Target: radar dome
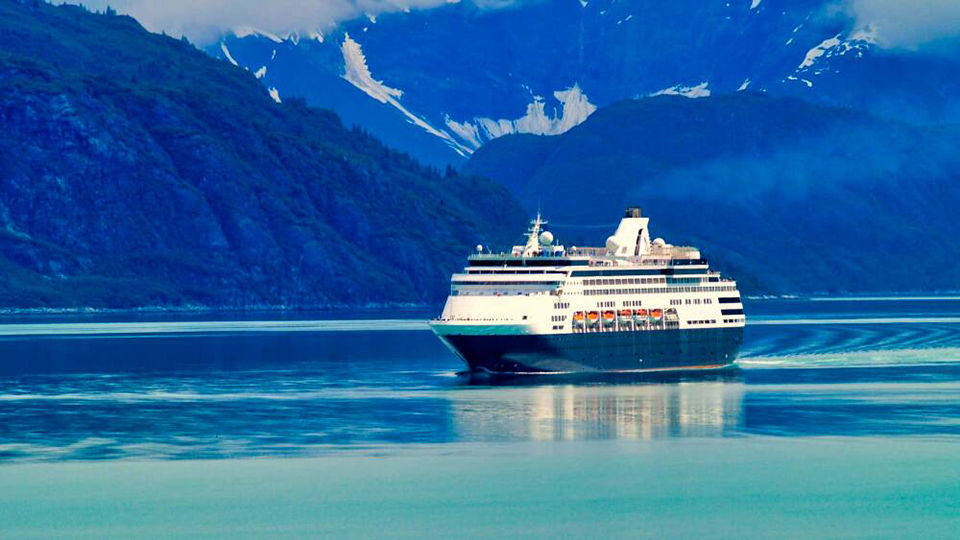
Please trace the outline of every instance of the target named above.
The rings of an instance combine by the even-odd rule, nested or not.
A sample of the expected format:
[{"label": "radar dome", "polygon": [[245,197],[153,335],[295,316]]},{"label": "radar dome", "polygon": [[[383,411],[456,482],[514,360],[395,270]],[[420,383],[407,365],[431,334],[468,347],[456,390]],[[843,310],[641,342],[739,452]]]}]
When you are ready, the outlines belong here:
[{"label": "radar dome", "polygon": [[482,253],[483,249],[483,245],[482,244],[478,244],[476,247],[476,251],[479,253]]},{"label": "radar dome", "polygon": [[666,242],[661,238],[656,238],[652,243],[653,245],[658,247],[662,247],[666,246]]},{"label": "radar dome", "polygon": [[610,251],[615,252],[618,250],[619,246],[615,239],[615,237],[611,236],[606,241],[606,248]]},{"label": "radar dome", "polygon": [[548,246],[552,244],[554,240],[554,237],[552,233],[548,231],[545,231],[540,234],[539,239],[540,243]]}]

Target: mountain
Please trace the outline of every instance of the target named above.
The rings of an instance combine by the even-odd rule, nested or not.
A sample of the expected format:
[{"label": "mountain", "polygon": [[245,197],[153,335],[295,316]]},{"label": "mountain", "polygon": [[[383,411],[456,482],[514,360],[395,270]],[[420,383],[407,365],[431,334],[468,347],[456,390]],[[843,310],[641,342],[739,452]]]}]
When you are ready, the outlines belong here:
[{"label": "mountain", "polygon": [[434,302],[446,295],[449,276],[476,243],[508,242],[525,221],[519,206],[504,189],[488,181],[450,173],[443,175],[384,145],[361,130],[345,128],[333,112],[308,108],[300,99],[277,104],[254,75],[214,59],[184,41],[149,33],[131,18],[29,0],[1,0],[0,15],[0,308],[186,306],[241,307],[254,305],[321,306]]},{"label": "mountain", "polygon": [[509,2],[466,0],[429,9],[381,14],[344,22],[335,28],[306,35],[275,36],[243,27],[208,47],[208,53],[247,68],[281,96],[303,96],[309,103],[338,111],[348,125],[358,125],[393,145],[436,165],[459,164],[487,141],[510,133],[559,134],[582,122],[598,108],[624,100],[661,93],[697,97],[746,90],[802,99],[817,104],[861,109],[877,116],[919,124],[960,123],[960,62],[955,55],[881,46],[885,34],[882,25],[857,17],[836,0],[726,0],[707,2],[700,0],[548,0]]},{"label": "mountain", "polygon": [[558,137],[513,135],[490,142],[474,154],[463,172],[487,176],[503,183],[532,210],[539,205],[554,222],[554,230],[565,244],[602,244],[602,230],[593,224],[613,224],[624,206],[638,204],[652,220],[652,233],[674,243],[698,245],[719,267],[739,276],[750,292],[835,292],[959,290],[960,279],[952,269],[960,258],[956,213],[960,205],[960,126],[919,127],[855,111],[810,104],[794,98],[778,98],[745,92],[699,99],[665,96],[625,101],[600,109],[581,125]]}]

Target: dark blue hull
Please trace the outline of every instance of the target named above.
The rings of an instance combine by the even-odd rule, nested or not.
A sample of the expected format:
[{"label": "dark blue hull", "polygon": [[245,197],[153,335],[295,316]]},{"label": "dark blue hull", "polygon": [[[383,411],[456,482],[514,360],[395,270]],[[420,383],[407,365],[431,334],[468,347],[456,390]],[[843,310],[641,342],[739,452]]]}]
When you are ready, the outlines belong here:
[{"label": "dark blue hull", "polygon": [[733,364],[743,340],[743,327],[684,330],[636,331],[534,335],[447,335],[441,336],[460,356],[472,370],[503,373],[635,371],[640,370],[673,370],[719,368]]}]

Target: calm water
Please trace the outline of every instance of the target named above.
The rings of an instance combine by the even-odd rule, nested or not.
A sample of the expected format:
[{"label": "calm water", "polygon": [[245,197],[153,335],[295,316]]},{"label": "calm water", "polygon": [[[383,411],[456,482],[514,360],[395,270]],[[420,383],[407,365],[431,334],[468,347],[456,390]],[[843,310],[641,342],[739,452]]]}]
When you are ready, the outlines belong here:
[{"label": "calm water", "polygon": [[423,327],[424,314],[376,314],[373,320],[310,316],[196,317],[172,320],[151,316],[121,323],[106,318],[22,318],[0,322],[0,537],[317,536],[382,537],[498,537],[515,533],[534,536],[692,537],[960,537],[960,298],[932,300],[772,301],[748,304],[749,324],[739,370],[699,376],[529,377],[493,381],[459,376],[460,363]]}]

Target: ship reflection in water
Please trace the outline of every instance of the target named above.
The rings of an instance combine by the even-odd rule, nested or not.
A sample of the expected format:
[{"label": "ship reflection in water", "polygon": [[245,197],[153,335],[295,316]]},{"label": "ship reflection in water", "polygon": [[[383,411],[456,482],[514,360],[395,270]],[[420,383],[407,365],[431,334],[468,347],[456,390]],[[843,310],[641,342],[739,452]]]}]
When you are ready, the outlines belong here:
[{"label": "ship reflection in water", "polygon": [[[468,440],[535,440],[539,441],[616,439],[643,440],[670,437],[717,437],[736,432],[740,426],[745,388],[739,374],[730,372],[699,377],[646,378],[642,383],[625,384],[620,380],[600,381],[594,384],[543,384],[543,378],[532,381],[520,379],[492,381],[501,388],[483,388],[453,401],[451,413],[458,438]],[[483,379],[467,379],[467,385],[491,384]]]}]

